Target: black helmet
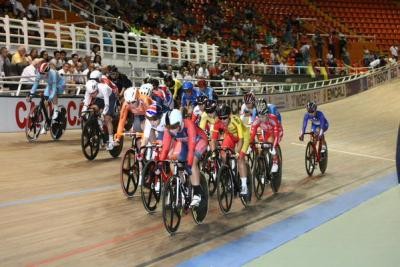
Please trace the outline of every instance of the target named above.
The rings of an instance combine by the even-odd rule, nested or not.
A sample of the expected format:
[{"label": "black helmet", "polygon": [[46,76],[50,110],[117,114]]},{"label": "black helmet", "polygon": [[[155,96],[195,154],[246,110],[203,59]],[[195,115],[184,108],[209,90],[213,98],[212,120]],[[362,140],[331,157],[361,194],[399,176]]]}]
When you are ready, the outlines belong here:
[{"label": "black helmet", "polygon": [[217,114],[218,118],[223,119],[228,118],[231,113],[231,109],[228,105],[224,104],[218,109]]},{"label": "black helmet", "polygon": [[212,113],[216,111],[217,106],[217,102],[214,100],[207,100],[205,108],[205,112],[208,113]]},{"label": "black helmet", "polygon": [[150,82],[153,86],[153,88],[158,89],[159,84],[159,80],[154,78],[150,78],[148,81],[149,84]]},{"label": "black helmet", "polygon": [[269,114],[269,111],[267,101],[264,99],[258,99],[257,102],[256,106],[257,108],[257,112],[261,115],[265,115]]},{"label": "black helmet", "polygon": [[307,112],[312,113],[316,111],[317,109],[317,104],[315,102],[311,101],[307,103],[306,108]]},{"label": "black helmet", "polygon": [[202,105],[206,103],[208,99],[207,96],[203,95],[199,96],[196,98],[196,101],[198,105]]},{"label": "black helmet", "polygon": [[164,79],[164,83],[169,87],[171,87],[175,85],[175,81],[173,79],[172,75],[168,73],[166,75],[165,73]]}]

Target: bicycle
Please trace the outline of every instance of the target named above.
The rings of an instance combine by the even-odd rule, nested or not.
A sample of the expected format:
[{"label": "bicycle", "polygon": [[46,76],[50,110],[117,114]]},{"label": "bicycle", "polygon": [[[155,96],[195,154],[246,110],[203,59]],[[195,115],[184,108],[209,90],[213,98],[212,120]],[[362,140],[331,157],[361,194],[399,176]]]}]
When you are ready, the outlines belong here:
[{"label": "bicycle", "polygon": [[[217,197],[220,209],[223,214],[227,214],[230,210],[232,205],[233,196],[237,197],[237,196],[241,191],[241,179],[240,181],[237,165],[237,160],[234,151],[228,148],[218,148],[214,151],[219,155],[219,151],[224,151],[226,155],[226,160],[222,164],[218,172],[217,177]],[[247,173],[248,175],[247,180],[247,184],[248,192],[247,196],[240,196],[241,201],[244,206],[247,207],[251,201],[252,191],[252,179],[249,165],[250,164],[246,163]]]},{"label": "bicycle", "polygon": [[273,193],[277,193],[280,187],[282,178],[282,157],[281,150],[279,144],[276,148],[276,152],[278,155],[278,165],[279,167],[278,172],[272,173],[271,170],[273,161],[273,157],[269,150],[273,147],[271,143],[261,142],[256,142],[253,144],[260,146],[261,151],[257,151],[253,168],[253,181],[254,193],[257,199],[261,199],[264,193],[265,187],[268,183],[271,187]]},{"label": "bicycle", "polygon": [[164,162],[170,162],[173,166],[173,173],[163,188],[162,201],[162,213],[164,225],[167,231],[172,235],[178,230],[183,212],[187,214],[191,208],[192,216],[196,224],[201,224],[207,216],[208,210],[208,193],[207,182],[204,176],[200,172],[200,185],[202,190],[201,201],[199,207],[190,207],[193,194],[189,176],[184,169],[184,163],[176,160],[168,160]]},{"label": "bicycle", "polygon": [[66,128],[67,121],[66,116],[66,111],[65,106],[59,105],[59,110],[57,118],[53,120],[51,118],[54,112],[50,112],[49,116],[45,103],[46,99],[42,92],[40,95],[40,101],[38,105],[32,105],[30,110],[27,116],[27,122],[25,128],[25,133],[28,141],[31,142],[37,140],[43,127],[49,128],[53,140],[59,140],[63,134]]},{"label": "bicycle", "polygon": [[137,160],[138,148],[137,148],[143,134],[138,132],[125,132],[124,136],[132,137],[131,148],[127,149],[122,158],[122,161],[120,175],[120,182],[122,190],[126,197],[132,198],[136,191],[138,186],[140,175],[140,170],[139,161]]},{"label": "bicycle", "polygon": [[303,134],[308,134],[311,136],[310,141],[307,143],[305,155],[305,165],[306,171],[309,176],[312,176],[313,173],[317,164],[319,165],[319,168],[322,174],[324,174],[326,170],[328,162],[328,148],[326,140],[325,139],[325,143],[326,149],[324,153],[321,153],[322,144],[319,141],[319,145],[317,150],[316,144],[318,140],[317,139],[317,138],[313,132],[308,132]]},{"label": "bicycle", "polygon": [[[89,160],[93,160],[97,157],[100,147],[106,144],[108,140],[108,130],[106,126],[101,122],[99,113],[93,109],[89,109],[83,113],[82,111],[83,116],[88,117],[83,129],[81,136],[81,145],[82,151],[85,157]],[[121,138],[119,144],[109,151],[110,155],[115,158],[119,156],[122,150],[123,146],[123,138]],[[117,128],[119,116],[115,115],[112,120],[113,126],[113,134],[115,134]]]}]

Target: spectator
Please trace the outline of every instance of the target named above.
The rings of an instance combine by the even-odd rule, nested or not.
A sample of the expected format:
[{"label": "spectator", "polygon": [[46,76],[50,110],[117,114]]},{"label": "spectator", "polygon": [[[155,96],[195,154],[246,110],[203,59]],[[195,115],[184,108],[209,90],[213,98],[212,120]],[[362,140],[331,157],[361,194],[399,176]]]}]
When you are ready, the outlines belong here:
[{"label": "spectator", "polygon": [[221,71],[222,73],[219,62],[215,62],[214,65],[215,66],[211,68],[209,72],[210,74],[210,79],[212,79],[217,80],[221,78]]},{"label": "spectator", "polygon": [[60,51],[54,51],[53,56],[54,54],[54,59],[56,60],[56,64],[55,65],[57,70],[60,70],[65,62],[64,63],[61,59],[61,55]]},{"label": "spectator", "polygon": [[197,75],[196,75],[198,79],[202,78],[205,79],[209,79],[210,74],[209,73],[206,62],[203,61],[197,72]]},{"label": "spectator", "polygon": [[100,56],[100,46],[98,44],[94,44],[96,45],[93,45],[92,50],[90,56],[91,54],[91,59],[94,63],[95,59],[95,56],[98,56],[96,55]]},{"label": "spectator", "polygon": [[10,65],[11,63],[11,62],[8,56],[8,51],[6,47],[1,47],[0,50],[0,76],[5,76],[4,66],[6,65]]},{"label": "spectator", "polygon": [[92,62],[91,59],[90,54],[87,54],[83,59],[82,63],[83,65],[83,70],[86,70]]},{"label": "spectator", "polygon": [[31,0],[29,6],[28,4],[28,9],[27,16],[28,18],[35,21],[38,20],[39,16],[39,10],[36,4],[36,0]]},{"label": "spectator", "polygon": [[25,17],[26,12],[25,9],[22,4],[21,1],[17,0],[10,0],[10,4],[11,3],[13,7],[13,11],[14,15],[18,18],[22,18]]},{"label": "spectator", "polygon": [[100,55],[96,55],[94,58],[93,63],[95,64],[95,68],[100,68],[102,65],[102,59]]},{"label": "spectator", "polygon": [[47,51],[45,50],[44,50],[40,52],[40,56],[39,57],[43,59],[45,62],[49,62],[50,59]]},{"label": "spectator", "polygon": [[30,53],[26,58],[29,64],[31,64],[32,63],[34,59],[38,57],[38,50],[36,48],[32,48],[34,49],[31,49]]},{"label": "spectator", "polygon": [[90,63],[87,68],[83,70],[82,74],[86,75],[87,77],[85,78],[89,78],[88,77],[91,71],[92,72],[94,69],[95,71],[95,65],[94,63]]},{"label": "spectator", "polygon": [[76,67],[78,63],[79,59],[79,55],[75,53],[71,55],[71,59],[68,61],[68,65],[69,63],[71,67]]},{"label": "spectator", "polygon": [[[38,67],[41,63],[44,60],[41,58],[35,58],[31,63],[31,64],[24,68],[22,73],[21,76],[20,82],[27,83],[34,83],[37,75],[38,73]],[[24,89],[28,89],[32,87],[32,85],[26,84],[21,87]]]},{"label": "spectator", "polygon": [[63,67],[66,62],[67,64],[67,55],[66,51],[62,50],[60,52],[60,58],[61,68]]},{"label": "spectator", "polygon": [[63,67],[57,72],[62,76],[66,76],[64,77],[66,84],[69,84],[74,83],[74,80],[72,76],[71,75],[70,69],[71,67],[69,63],[64,63]]},{"label": "spectator", "polygon": [[310,45],[306,43],[304,43],[300,49],[300,51],[303,57],[304,65],[307,66],[310,64]]},{"label": "spectator", "polygon": [[317,33],[313,36],[313,43],[317,58],[322,59],[323,57],[323,42],[324,44],[322,37],[321,37],[319,32],[315,32]]},{"label": "spectator", "polygon": [[398,61],[398,49],[397,44],[396,46],[395,44],[391,46],[390,49],[390,51],[393,59],[394,57],[395,61]]},{"label": "spectator", "polygon": [[26,49],[23,45],[19,46],[17,51],[12,57],[11,63],[13,64],[17,64],[28,65],[28,62],[26,58]]},{"label": "spectator", "polygon": [[74,70],[74,75],[73,77],[75,84],[85,84],[86,82],[86,80],[83,71],[83,64],[79,62],[78,61]]}]

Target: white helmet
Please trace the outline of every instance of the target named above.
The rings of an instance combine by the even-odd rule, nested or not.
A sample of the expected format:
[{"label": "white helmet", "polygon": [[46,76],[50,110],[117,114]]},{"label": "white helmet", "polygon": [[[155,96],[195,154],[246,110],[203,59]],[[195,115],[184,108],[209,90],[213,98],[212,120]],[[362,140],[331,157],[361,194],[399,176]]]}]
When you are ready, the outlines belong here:
[{"label": "white helmet", "polygon": [[167,128],[171,128],[173,129],[177,127],[178,126],[183,127],[183,119],[181,111],[177,109],[173,109],[173,110],[168,112],[166,115],[165,121],[166,125]]},{"label": "white helmet", "polygon": [[153,89],[153,85],[149,83],[144,83],[146,84],[142,84],[139,90],[140,94],[150,96]]},{"label": "white helmet", "polygon": [[124,98],[127,103],[131,103],[137,100],[138,94],[137,96],[138,91],[137,88],[133,87],[131,87],[127,88],[124,92]]},{"label": "white helmet", "polygon": [[101,77],[102,77],[102,73],[101,72],[97,70],[93,70],[90,74],[89,79],[94,80],[100,81]]},{"label": "white helmet", "polygon": [[86,92],[90,94],[91,94],[98,91],[98,85],[97,81],[93,80],[90,80],[86,82]]}]

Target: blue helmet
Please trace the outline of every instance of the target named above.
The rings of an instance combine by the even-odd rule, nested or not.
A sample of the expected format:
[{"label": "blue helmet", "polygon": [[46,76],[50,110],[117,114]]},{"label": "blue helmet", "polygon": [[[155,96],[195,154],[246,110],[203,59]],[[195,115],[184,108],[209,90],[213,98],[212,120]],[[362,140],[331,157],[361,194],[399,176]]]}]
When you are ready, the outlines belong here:
[{"label": "blue helmet", "polygon": [[192,90],[193,88],[193,83],[188,81],[187,81],[183,83],[182,89],[186,91],[187,90]]}]

